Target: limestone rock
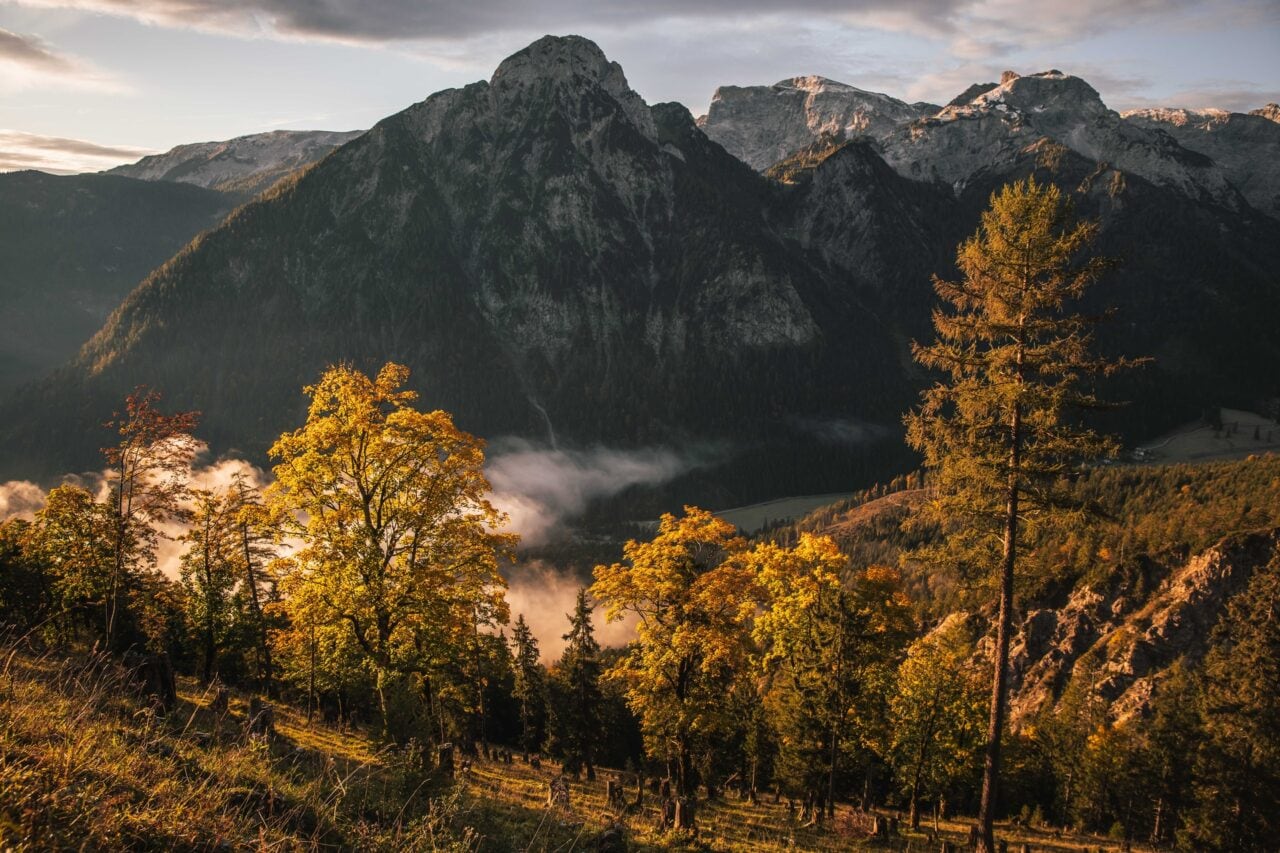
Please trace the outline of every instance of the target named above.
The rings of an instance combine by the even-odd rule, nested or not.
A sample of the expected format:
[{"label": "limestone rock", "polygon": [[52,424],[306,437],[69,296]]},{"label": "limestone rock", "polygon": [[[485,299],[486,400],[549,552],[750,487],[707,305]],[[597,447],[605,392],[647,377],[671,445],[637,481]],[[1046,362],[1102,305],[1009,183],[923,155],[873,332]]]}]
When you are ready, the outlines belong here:
[{"label": "limestone rock", "polygon": [[1225,172],[1233,185],[1255,209],[1280,220],[1280,122],[1280,108],[1270,105],[1247,114],[1216,110],[1193,110],[1160,108],[1129,111],[1122,115],[1127,123],[1150,130],[1167,133],[1186,149],[1206,156]]},{"label": "limestone rock", "polygon": [[826,137],[841,141],[859,136],[882,137],[903,124],[931,112],[932,104],[911,105],[887,95],[871,92],[818,76],[789,78],[770,86],[724,86],[717,89],[707,114],[697,122],[707,136],[755,169],[762,171],[806,146]]}]

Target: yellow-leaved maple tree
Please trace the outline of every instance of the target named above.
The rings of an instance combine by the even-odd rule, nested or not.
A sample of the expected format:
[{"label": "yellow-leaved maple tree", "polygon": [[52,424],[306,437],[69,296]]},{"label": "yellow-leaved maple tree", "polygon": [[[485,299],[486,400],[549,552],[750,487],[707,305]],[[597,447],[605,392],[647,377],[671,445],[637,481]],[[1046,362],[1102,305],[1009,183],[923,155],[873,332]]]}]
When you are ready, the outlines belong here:
[{"label": "yellow-leaved maple tree", "polygon": [[389,362],[372,378],[349,366],[330,367],[316,384],[305,389],[312,399],[304,427],[281,436],[272,448],[276,481],[267,492],[270,504],[281,512],[288,532],[303,542],[281,580],[288,600],[313,623],[346,626],[374,673],[385,736],[391,736],[387,695],[391,680],[417,674],[429,695],[431,674],[470,645],[479,627],[506,621],[505,586],[497,567],[516,542],[514,535],[498,532],[506,518],[489,503],[482,441],[456,427],[447,412],[415,410],[416,392],[405,389],[409,368]]},{"label": "yellow-leaved maple tree", "polygon": [[626,685],[628,702],[640,720],[648,754],[671,765],[676,786],[675,824],[682,829],[693,826],[697,779],[693,761],[726,725],[726,695],[735,679],[746,667],[746,644],[750,621],[756,609],[753,567],[735,556],[745,553],[747,545],[732,525],[704,510],[686,506],[684,516],[662,515],[657,535],[649,542],[629,541],[624,547],[624,562],[596,567],[591,595],[603,604],[610,622],[629,613],[637,618],[637,640],[605,675]]}]

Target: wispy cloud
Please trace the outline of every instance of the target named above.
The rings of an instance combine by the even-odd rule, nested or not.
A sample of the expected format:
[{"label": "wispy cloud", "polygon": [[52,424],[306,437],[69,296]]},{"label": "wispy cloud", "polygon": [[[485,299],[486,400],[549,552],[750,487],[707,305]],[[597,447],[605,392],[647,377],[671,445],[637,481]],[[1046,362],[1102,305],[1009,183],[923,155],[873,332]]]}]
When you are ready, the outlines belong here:
[{"label": "wispy cloud", "polygon": [[661,448],[626,450],[599,448],[584,450],[567,450],[542,447],[524,441],[506,440],[495,444],[485,470],[494,490],[493,503],[510,516],[510,525],[526,545],[542,544],[568,521],[599,499],[616,495],[633,486],[653,486],[667,482],[716,458],[717,454],[710,449],[682,452]]},{"label": "wispy cloud", "polygon": [[19,33],[0,28],[0,93],[37,88],[66,88],[104,92],[123,93],[131,90],[127,84],[116,76],[102,70],[79,58],[61,53],[36,36]]},{"label": "wispy cloud", "polygon": [[64,174],[97,171],[136,160],[155,151],[151,149],[129,146],[106,145],[85,140],[42,135],[21,131],[0,129],[0,172],[32,169],[58,174]]}]

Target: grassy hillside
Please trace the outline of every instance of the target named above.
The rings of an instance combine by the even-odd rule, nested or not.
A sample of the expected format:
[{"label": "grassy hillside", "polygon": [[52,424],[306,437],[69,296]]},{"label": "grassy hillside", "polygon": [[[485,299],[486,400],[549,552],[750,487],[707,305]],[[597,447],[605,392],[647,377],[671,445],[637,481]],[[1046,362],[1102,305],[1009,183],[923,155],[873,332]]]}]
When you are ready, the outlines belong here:
[{"label": "grassy hillside", "polygon": [[[802,827],[786,801],[767,796],[754,806],[731,793],[701,806],[698,838],[657,833],[657,797],[648,791],[637,809],[632,774],[603,770],[595,782],[570,781],[569,805],[547,805],[548,786],[559,770],[548,762],[537,769],[516,757],[512,764],[478,758],[450,784],[416,769],[412,751],[381,749],[362,731],[334,729],[287,705],[275,705],[276,734],[272,739],[245,735],[243,697],[233,695],[227,713],[211,711],[212,692],[181,678],[177,708],[166,716],[156,715],[122,667],[98,657],[40,654],[10,642],[4,650],[0,672],[0,848],[17,851],[76,849],[195,850],[416,850],[551,851],[625,849],[769,850],[924,849],[947,839],[960,843],[968,831],[963,823],[941,821],[938,835],[904,832],[885,841],[871,838],[873,815],[842,805],[833,824]],[[1062,836],[1031,828],[1007,827],[1001,836],[1045,850],[1111,849],[1103,839]],[[605,787],[610,779],[627,781],[624,808],[609,807]]]}]

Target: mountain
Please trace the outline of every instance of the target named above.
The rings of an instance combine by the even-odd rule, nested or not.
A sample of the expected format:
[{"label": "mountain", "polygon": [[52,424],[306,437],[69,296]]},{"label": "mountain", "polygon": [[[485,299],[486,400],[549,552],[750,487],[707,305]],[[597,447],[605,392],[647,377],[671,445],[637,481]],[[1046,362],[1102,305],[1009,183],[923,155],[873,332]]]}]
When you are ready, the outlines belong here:
[{"label": "mountain", "polygon": [[[514,434],[565,442],[625,444],[708,442],[761,457],[748,473],[757,490],[768,472],[786,489],[850,476],[851,466],[871,465],[882,474],[907,458],[897,441],[869,461],[814,440],[810,432],[836,416],[893,425],[911,393],[899,380],[903,346],[845,284],[795,249],[768,221],[774,187],[704,136],[680,105],[647,106],[594,44],[580,38],[545,38],[505,60],[489,81],[440,92],[392,117],[243,208],[143,281],[62,374],[31,393],[29,406],[47,412],[16,425],[24,451],[6,469],[45,473],[91,464],[101,440],[91,428],[127,389],[144,382],[166,390],[170,404],[204,411],[201,434],[218,449],[237,448],[261,460],[271,439],[303,418],[302,388],[329,363],[345,360],[370,369],[391,358],[408,364],[427,404],[453,410],[463,426],[488,437]],[[807,457],[802,466],[777,448],[790,445]],[[738,492],[706,493],[708,501],[729,502]]]},{"label": "mountain", "polygon": [[181,182],[211,189],[255,195],[287,175],[324,157],[334,149],[360,135],[363,131],[338,132],[324,131],[273,131],[216,142],[195,143],[178,146],[165,153],[147,156],[135,163],[112,168],[108,173],[144,180]]},{"label": "mountain", "polygon": [[1280,122],[1280,111],[1270,104],[1274,118],[1268,118],[1266,108],[1245,114],[1221,110],[1145,109],[1126,112],[1122,117],[1128,122],[1143,128],[1167,133],[1186,149],[1206,156],[1224,170],[1231,182],[1257,210],[1280,219]]},{"label": "mountain", "polygon": [[898,172],[913,179],[939,181],[959,188],[983,171],[994,171],[1009,166],[1023,148],[1041,138],[1048,138],[1089,159],[1171,188],[1201,201],[1235,210],[1243,201],[1223,170],[1205,156],[1186,150],[1166,135],[1133,125],[1105,106],[1096,90],[1079,78],[1053,70],[1023,77],[1007,71],[1000,84],[961,104],[946,107],[936,115],[899,129],[880,142],[883,156]]},{"label": "mountain", "polygon": [[24,382],[34,380],[70,359],[142,277],[178,251],[199,232],[216,224],[235,205],[233,196],[185,185],[159,184],[106,175],[53,176],[37,171],[0,174],[0,301],[5,306],[0,315],[0,395],[6,394]]},{"label": "mountain", "polygon": [[841,141],[859,136],[881,137],[907,122],[936,111],[936,107],[926,104],[911,105],[886,95],[867,91],[818,76],[785,79],[771,86],[722,86],[716,90],[707,114],[698,120],[698,125],[710,139],[755,169],[762,171],[810,144],[825,138]]},{"label": "mountain", "polygon": [[1280,357],[1272,320],[1280,314],[1280,225],[1253,209],[1214,161],[1108,110],[1087,82],[1056,72],[1004,79],[967,100],[880,136],[813,138],[803,111],[793,114],[809,143],[762,174],[718,145],[679,104],[645,105],[617,66],[586,39],[546,37],[504,61],[490,80],[438,93],[400,112],[249,203],[146,278],[65,369],[0,409],[0,476],[45,476],[94,464],[103,439],[93,428],[139,382],[165,390],[171,405],[204,411],[201,435],[219,452],[235,449],[261,462],[272,439],[305,417],[301,388],[336,360],[373,370],[389,359],[409,364],[425,404],[452,410],[463,427],[489,438],[516,436],[570,447],[667,445],[689,452],[689,472],[656,498],[625,492],[617,517],[640,517],[683,500],[724,507],[782,495],[840,492],[913,465],[900,439],[900,416],[931,378],[911,362],[909,343],[931,336],[932,275],[955,276],[954,247],[975,229],[992,191],[1027,176],[1062,187],[1082,214],[1100,220],[1099,253],[1122,260],[1085,301],[1085,310],[1116,309],[1098,342],[1109,355],[1154,355],[1156,364],[1100,389],[1109,398],[1131,402],[1098,425],[1144,439],[1220,404],[1249,409],[1280,393],[1273,367]]},{"label": "mountain", "polygon": [[1269,103],[1263,107],[1250,111],[1250,115],[1260,116],[1274,122],[1280,122],[1280,106],[1275,103]]}]

